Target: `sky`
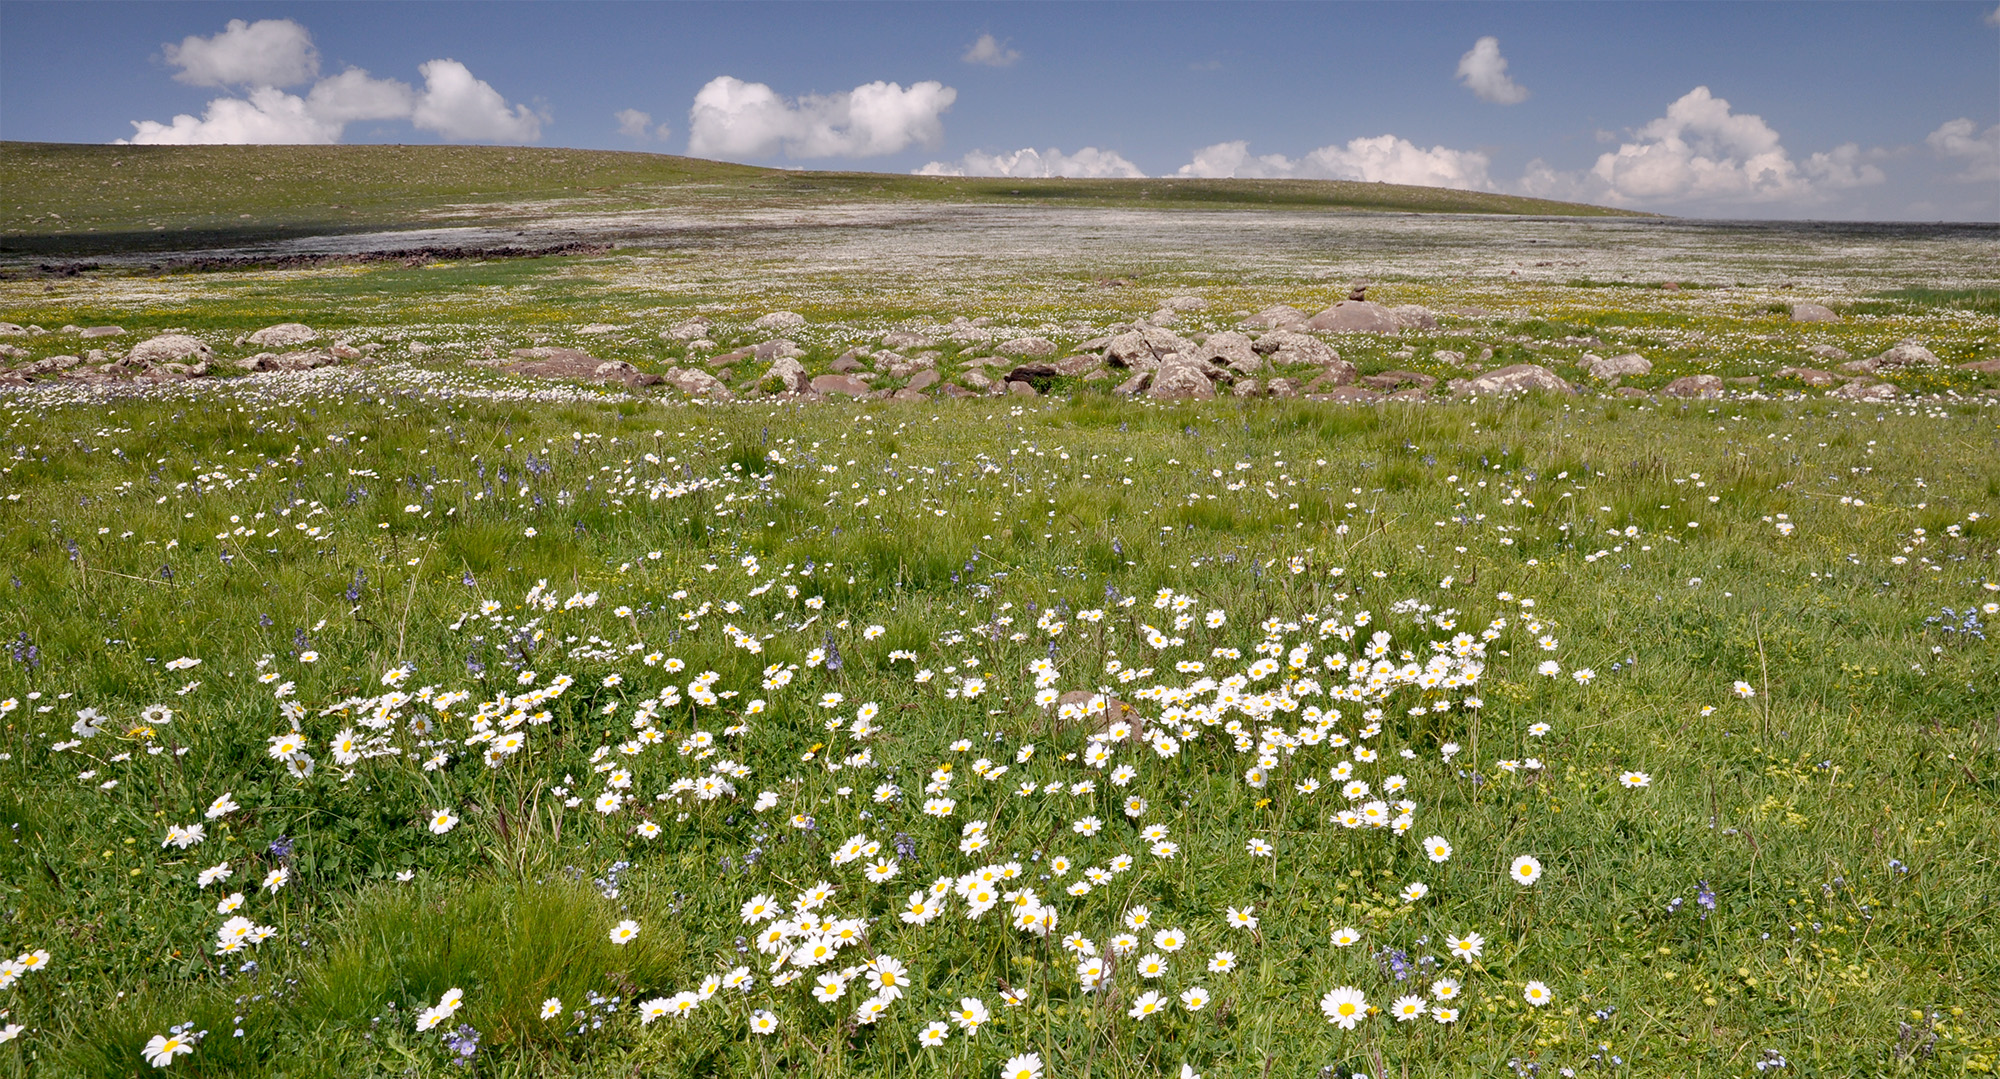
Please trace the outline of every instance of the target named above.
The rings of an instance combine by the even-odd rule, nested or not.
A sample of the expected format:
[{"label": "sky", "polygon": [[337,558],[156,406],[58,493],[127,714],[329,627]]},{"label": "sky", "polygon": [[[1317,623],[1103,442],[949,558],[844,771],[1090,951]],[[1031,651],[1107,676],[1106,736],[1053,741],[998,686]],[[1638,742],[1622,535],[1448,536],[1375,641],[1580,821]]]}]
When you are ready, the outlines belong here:
[{"label": "sky", "polygon": [[1025,176],[1216,176],[1357,179],[1539,195],[1694,217],[1854,220],[2000,220],[2000,6],[1979,2],[1646,3],[642,3],[636,2],[0,3],[0,139],[61,142],[485,143],[644,150],[791,168]]}]

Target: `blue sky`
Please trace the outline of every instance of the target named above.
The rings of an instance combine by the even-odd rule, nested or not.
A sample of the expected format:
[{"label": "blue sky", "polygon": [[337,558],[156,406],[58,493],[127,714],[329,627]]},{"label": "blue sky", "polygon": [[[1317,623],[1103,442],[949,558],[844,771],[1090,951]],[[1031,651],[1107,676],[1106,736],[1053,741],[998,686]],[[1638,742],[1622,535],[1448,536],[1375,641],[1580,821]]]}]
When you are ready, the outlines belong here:
[{"label": "blue sky", "polygon": [[504,142],[686,153],[788,167],[1009,174],[1293,176],[1382,180],[1543,194],[1694,216],[2000,220],[2000,7],[1981,3],[755,4],[545,3],[0,3],[0,137],[23,140]]}]

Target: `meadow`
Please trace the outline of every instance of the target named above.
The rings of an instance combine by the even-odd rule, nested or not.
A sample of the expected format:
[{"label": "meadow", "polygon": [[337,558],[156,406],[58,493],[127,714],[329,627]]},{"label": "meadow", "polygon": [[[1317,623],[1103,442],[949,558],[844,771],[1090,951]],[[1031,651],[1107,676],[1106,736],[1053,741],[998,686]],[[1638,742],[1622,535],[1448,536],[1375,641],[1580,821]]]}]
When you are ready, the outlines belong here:
[{"label": "meadow", "polygon": [[[758,170],[619,155],[437,149],[431,187],[411,192],[409,148],[359,148],[376,172],[341,171],[336,150],[122,154],[11,146],[0,301],[15,364],[176,331],[212,345],[215,371],[186,381],[35,381],[0,392],[0,1076],[1355,1076],[1812,1076],[1989,1074],[2000,1065],[2000,523],[2000,375],[1956,366],[1996,356],[1989,228],[1737,224],[1481,215],[1460,197],[1287,185],[1186,188],[1163,210],[1147,185],[1006,188]],[[573,346],[653,372],[707,355],[671,329],[700,315],[716,351],[768,338],[754,320],[784,308],[809,372],[898,332],[924,338],[947,379],[1021,334],[1069,351],[1139,317],[1210,333],[1274,302],[1316,311],[1364,276],[1382,302],[1430,306],[1436,327],[1327,337],[1363,374],[1535,361],[1581,382],[1578,395],[1344,405],[1299,400],[1125,401],[1096,381],[1052,379],[1044,395],[863,402],[767,398],[746,369],[729,404],[651,390],[510,377],[483,362],[528,345]],[[587,255],[189,267],[160,229],[251,257],[391,250],[412,232],[603,244]],[[1921,340],[1942,362],[1897,372],[1898,401],[1845,401],[1773,375],[1832,348],[1860,357]],[[248,331],[298,319],[366,358],[307,371],[238,373]],[[1633,350],[1656,365],[1613,391],[1574,373],[1581,356]],[[1710,401],[1656,394],[1689,372],[1743,379]],[[139,166],[206,176],[201,185],[81,177]],[[317,217],[309,193],[336,181],[354,222]],[[1794,322],[1799,302],[1827,304],[1837,321]]]}]

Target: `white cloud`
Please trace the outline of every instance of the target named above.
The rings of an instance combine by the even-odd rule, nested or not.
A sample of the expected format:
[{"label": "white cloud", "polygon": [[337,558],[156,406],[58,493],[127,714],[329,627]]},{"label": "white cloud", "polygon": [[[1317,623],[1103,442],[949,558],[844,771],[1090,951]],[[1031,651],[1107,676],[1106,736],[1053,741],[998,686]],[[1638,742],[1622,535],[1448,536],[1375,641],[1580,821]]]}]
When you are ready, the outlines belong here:
[{"label": "white cloud", "polygon": [[1665,114],[1635,131],[1636,141],[1623,142],[1617,151],[1601,154],[1587,176],[1578,178],[1579,188],[1593,197],[1617,205],[1694,203],[1819,202],[1828,191],[1883,182],[1881,169],[1861,161],[1865,155],[1852,144],[1810,156],[1803,167],[1793,161],[1777,134],[1759,115],[1733,113],[1728,100],[1713,96],[1706,86],[1698,86],[1670,105]]},{"label": "white cloud", "polygon": [[1387,134],[1319,148],[1295,160],[1280,154],[1251,156],[1244,141],[1219,143],[1197,150],[1191,162],[1177,171],[1181,177],[1289,178],[1349,180],[1477,190],[1493,190],[1488,174],[1489,159],[1482,153],[1435,146],[1427,151],[1400,137]]},{"label": "white cloud", "polygon": [[1926,137],[1926,143],[1941,158],[1962,161],[1966,168],[1951,179],[1966,182],[1992,182],[2000,179],[2000,125],[1991,126],[1981,133],[1970,118],[1958,118],[1944,123]]},{"label": "white cloud", "polygon": [[2000,6],[1996,6],[1994,10],[1986,15],[1983,20],[1987,26],[1991,26],[2000,27]]},{"label": "white cloud", "polygon": [[998,40],[990,33],[982,33],[978,39],[962,53],[962,62],[993,67],[1008,67],[1018,61],[1022,54],[1017,50],[1008,47],[1007,43]]},{"label": "white cloud", "polygon": [[1007,154],[990,154],[978,151],[968,153],[956,164],[934,160],[914,172],[918,175],[1002,177],[1023,178],[1143,178],[1145,173],[1117,152],[1085,146],[1073,155],[1066,155],[1054,147],[1041,152],[1029,147]]},{"label": "white cloud", "polygon": [[650,113],[634,108],[626,108],[613,115],[618,122],[618,134],[643,141],[649,139],[665,140],[671,133],[671,129],[665,123],[654,127]]},{"label": "white cloud", "polygon": [[328,144],[338,141],[343,125],[313,116],[305,99],[265,85],[250,92],[248,99],[220,98],[210,101],[201,119],[188,114],[176,115],[168,125],[153,121],[134,121],[135,133],[130,140],[117,140],[122,144],[155,145],[230,144]]},{"label": "white cloud", "polygon": [[350,67],[339,75],[323,79],[313,86],[306,99],[307,111],[317,119],[343,125],[353,121],[403,119],[410,116],[417,96],[409,85],[398,80],[373,78],[363,69]]},{"label": "white cloud", "polygon": [[1504,105],[1518,104],[1529,96],[1529,91],[1512,80],[1507,73],[1508,61],[1500,54],[1498,37],[1486,36],[1477,40],[1473,48],[1462,56],[1457,69],[1457,78],[1483,100]]},{"label": "white cloud", "polygon": [[896,83],[877,81],[844,92],[786,100],[767,85],[719,75],[699,90],[690,111],[690,153],[698,156],[767,157],[781,152],[792,158],[865,157],[897,153],[914,143],[933,146],[942,136],[941,114],[955,101],[956,91],[935,81],[919,82],[906,89]]},{"label": "white cloud", "polygon": [[229,22],[224,31],[210,37],[188,36],[178,45],[164,45],[164,56],[168,63],[180,69],[173,77],[180,82],[201,86],[255,85],[260,86],[285,86],[308,82],[317,75],[319,58],[307,29],[290,19],[247,21],[237,18]]},{"label": "white cloud", "polygon": [[433,59],[418,67],[427,82],[411,113],[411,123],[420,130],[434,131],[448,141],[530,142],[540,137],[540,119],[524,105],[510,106],[491,85],[475,77],[464,64],[450,59]]}]

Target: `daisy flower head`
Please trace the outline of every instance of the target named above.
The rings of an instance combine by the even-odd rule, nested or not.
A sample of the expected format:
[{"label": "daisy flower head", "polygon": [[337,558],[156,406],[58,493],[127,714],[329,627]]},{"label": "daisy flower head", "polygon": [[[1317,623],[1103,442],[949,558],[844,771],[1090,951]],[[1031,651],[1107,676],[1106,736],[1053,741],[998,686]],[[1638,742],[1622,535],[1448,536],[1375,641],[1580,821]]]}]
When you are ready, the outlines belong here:
[{"label": "daisy flower head", "polygon": [[239,808],[238,804],[232,800],[230,793],[225,792],[214,800],[205,812],[205,817],[210,820],[218,819]]},{"label": "daisy flower head", "polygon": [[1396,999],[1391,1006],[1391,1014],[1398,1023],[1411,1021],[1422,1017],[1428,1010],[1426,1003],[1421,997],[1414,995],[1406,995]]},{"label": "daisy flower head", "polygon": [[1733,683],[1732,691],[1734,695],[1740,699],[1752,699],[1756,694],[1754,687],[1746,681],[1738,680]]},{"label": "daisy flower head", "polygon": [[1483,949],[1484,938],[1476,932],[1468,932],[1462,936],[1446,936],[1449,953],[1468,963],[1479,957]]},{"label": "daisy flower head", "polygon": [[757,1009],[750,1014],[749,1021],[749,1029],[751,1033],[768,1036],[776,1032],[779,1025],[777,1017],[769,1011],[764,1009]]},{"label": "daisy flower head", "polygon": [[990,1013],[981,999],[968,997],[960,1000],[957,1007],[951,1014],[952,1021],[967,1033],[968,1037],[975,1036],[979,1028],[989,1021]]},{"label": "daisy flower head", "polygon": [[1232,906],[1227,909],[1226,915],[1228,923],[1231,927],[1244,930],[1253,930],[1257,928],[1259,921],[1254,912],[1254,905],[1249,905],[1240,909]]},{"label": "daisy flower head", "polygon": [[1540,862],[1531,855],[1522,855],[1513,860],[1510,870],[1510,876],[1516,883],[1525,887],[1534,885],[1543,875],[1543,868]]},{"label": "daisy flower head", "polygon": [[1404,887],[1401,892],[1401,896],[1406,903],[1416,903],[1428,896],[1429,886],[1421,882],[1412,882]]},{"label": "daisy flower head", "polygon": [[629,943],[639,935],[641,928],[636,921],[629,919],[622,920],[610,930],[609,938],[612,943],[622,945]]},{"label": "daisy flower head", "polygon": [[928,1048],[934,1048],[943,1044],[949,1038],[949,1027],[943,1021],[933,1021],[920,1030],[918,1037],[921,1046]]},{"label": "daisy flower head", "polygon": [[1430,860],[1435,863],[1443,863],[1449,860],[1453,851],[1451,844],[1441,836],[1434,835],[1425,838],[1423,842],[1426,853]]},{"label": "daisy flower head", "polygon": [[1331,935],[1331,942],[1334,946],[1344,948],[1354,945],[1361,939],[1360,933],[1352,927],[1342,927],[1333,931]]},{"label": "daisy flower head", "polygon": [[1164,1011],[1167,1006],[1167,999],[1160,992],[1150,990],[1136,997],[1127,1013],[1129,1017],[1142,1022],[1147,1019]]},{"label": "daisy flower head", "polygon": [[1458,1017],[1457,1009],[1444,1006],[1434,1006],[1431,1010],[1431,1014],[1434,1021],[1441,1025],[1448,1025],[1456,1022]]},{"label": "daisy flower head", "polygon": [[281,866],[273,869],[266,874],[261,886],[265,891],[274,893],[283,887],[288,883],[290,874],[288,867]]},{"label": "daisy flower head", "polygon": [[1237,964],[1237,956],[1231,951],[1218,951],[1210,960],[1208,966],[1209,971],[1213,973],[1227,973],[1234,970]]},{"label": "daisy flower head", "polygon": [[190,1054],[194,1049],[193,1041],[179,1032],[168,1035],[154,1035],[141,1051],[149,1064],[156,1068],[164,1068],[171,1064],[175,1057]]},{"label": "daisy flower head", "polygon": [[1252,856],[1263,857],[1272,857],[1274,849],[1270,843],[1260,838],[1251,838],[1246,845],[1246,849]]},{"label": "daisy flower head", "polygon": [[1536,1007],[1542,1007],[1553,1001],[1553,994],[1544,983],[1538,980],[1530,980],[1524,987],[1524,999],[1530,1005]]},{"label": "daisy flower head", "polygon": [[1211,999],[1208,991],[1198,985],[1185,990],[1179,995],[1185,1009],[1190,1012],[1197,1012],[1202,1010]]},{"label": "daisy flower head", "polygon": [[440,835],[446,834],[456,827],[460,820],[448,809],[439,809],[434,812],[430,820],[428,827],[433,834]]},{"label": "daisy flower head", "polygon": [[1635,789],[1647,787],[1651,782],[1651,778],[1648,773],[1640,771],[1626,771],[1620,775],[1620,784],[1629,789]]},{"label": "daisy flower head", "polygon": [[551,997],[544,1000],[541,1005],[539,1015],[542,1020],[546,1021],[560,1017],[563,1011],[562,1001],[556,997]]},{"label": "daisy flower head", "polygon": [[1458,980],[1451,978],[1441,978],[1433,981],[1430,988],[1432,994],[1438,1001],[1445,1001],[1453,999],[1459,994],[1461,985]]},{"label": "daisy flower head", "polygon": [[1366,1016],[1367,1006],[1364,994],[1359,988],[1344,986],[1329,991],[1320,1001],[1320,1007],[1330,1023],[1344,1030],[1352,1030]]}]

